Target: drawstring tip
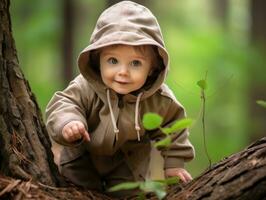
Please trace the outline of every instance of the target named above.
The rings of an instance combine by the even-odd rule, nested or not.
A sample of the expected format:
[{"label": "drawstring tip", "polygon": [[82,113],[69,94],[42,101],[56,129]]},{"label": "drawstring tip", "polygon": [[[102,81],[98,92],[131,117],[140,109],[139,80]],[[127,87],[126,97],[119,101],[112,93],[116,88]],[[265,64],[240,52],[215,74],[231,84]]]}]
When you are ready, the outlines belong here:
[{"label": "drawstring tip", "polygon": [[114,130],[115,134],[115,138],[117,142],[118,140],[118,136],[119,130],[117,129]]},{"label": "drawstring tip", "polygon": [[140,135],[138,130],[137,133],[138,141],[140,141]]},{"label": "drawstring tip", "polygon": [[138,141],[140,141],[140,128],[141,127],[137,126],[134,128],[136,129]]}]

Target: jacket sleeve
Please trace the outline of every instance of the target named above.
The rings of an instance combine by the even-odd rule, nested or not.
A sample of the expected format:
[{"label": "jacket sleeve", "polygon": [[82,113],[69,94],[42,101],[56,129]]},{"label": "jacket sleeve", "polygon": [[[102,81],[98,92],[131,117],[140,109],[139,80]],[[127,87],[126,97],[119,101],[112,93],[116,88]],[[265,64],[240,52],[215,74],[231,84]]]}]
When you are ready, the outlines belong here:
[{"label": "jacket sleeve", "polygon": [[80,121],[84,124],[87,129],[86,114],[86,109],[83,102],[86,102],[84,95],[84,92],[88,92],[83,90],[82,89],[76,78],[74,79],[64,91],[60,91],[56,92],[48,104],[46,110],[46,126],[49,134],[52,138],[54,140],[58,143],[64,145],[69,146],[78,145],[75,143],[70,143],[65,140],[62,135],[62,130],[65,125],[70,122],[75,120]]},{"label": "jacket sleeve", "polygon": [[[184,168],[184,162],[188,162],[194,158],[195,154],[194,148],[188,139],[189,134],[188,129],[183,129],[185,130],[178,131],[172,134],[171,135],[172,141],[171,145],[166,148],[163,148],[159,149],[164,159],[164,169],[173,168]],[[164,119],[162,127],[168,127],[172,125],[176,120],[179,120],[187,116],[184,109],[181,104],[175,100],[170,99],[172,100],[171,101],[167,110],[164,114],[163,117]],[[154,131],[151,136],[151,138],[157,141],[162,139],[166,136],[160,130]]]}]

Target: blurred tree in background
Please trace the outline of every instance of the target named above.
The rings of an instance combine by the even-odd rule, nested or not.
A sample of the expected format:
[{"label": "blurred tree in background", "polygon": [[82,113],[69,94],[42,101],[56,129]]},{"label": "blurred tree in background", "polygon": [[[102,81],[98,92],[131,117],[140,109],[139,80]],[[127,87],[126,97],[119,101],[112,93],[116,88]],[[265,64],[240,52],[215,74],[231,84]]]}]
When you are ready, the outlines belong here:
[{"label": "blurred tree in background", "polygon": [[266,127],[265,112],[253,103],[255,101],[258,99],[266,99],[266,76],[265,72],[266,54],[266,21],[265,23],[266,15],[265,11],[266,7],[266,1],[262,0],[252,0],[250,3],[251,27],[250,34],[251,42],[251,46],[257,49],[260,54],[260,56],[255,55],[253,65],[249,72],[250,76],[249,97],[249,101],[250,109],[249,109],[251,117],[255,119],[254,122],[250,124],[250,129],[254,130],[253,134],[250,136],[253,140],[265,133]]},{"label": "blurred tree in background", "polygon": [[[201,106],[200,91],[195,82],[205,77],[206,70],[208,72],[207,82],[209,86],[206,93],[207,99],[206,119],[207,135],[207,147],[214,162],[239,150],[255,139],[262,137],[266,129],[266,112],[255,103],[259,99],[266,99],[266,57],[265,53],[266,43],[266,18],[265,14],[266,4],[264,0],[208,0],[194,1],[190,0],[184,1],[169,0],[164,2],[157,0],[144,0],[144,4],[151,9],[159,21],[170,56],[171,63],[167,83],[172,88],[180,102],[186,107],[188,116],[198,120],[191,130],[191,140],[196,149],[197,158],[187,166],[195,177],[206,168],[208,163],[203,146],[203,139],[199,117]],[[12,1],[11,8],[13,34],[16,41],[20,64],[37,98],[43,113],[48,102],[55,91],[63,89],[70,79],[77,75],[78,71],[76,61],[79,52],[87,45],[98,16],[108,6],[118,1],[112,0],[63,0],[55,2],[51,0],[41,1],[28,0],[27,3],[20,1]]]}]

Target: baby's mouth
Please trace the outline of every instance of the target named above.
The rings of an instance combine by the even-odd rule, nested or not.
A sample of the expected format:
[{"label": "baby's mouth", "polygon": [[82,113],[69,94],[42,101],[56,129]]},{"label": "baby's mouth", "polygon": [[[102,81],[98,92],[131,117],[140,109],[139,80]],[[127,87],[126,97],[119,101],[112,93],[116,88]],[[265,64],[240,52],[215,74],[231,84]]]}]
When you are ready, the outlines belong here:
[{"label": "baby's mouth", "polygon": [[123,81],[115,80],[116,83],[124,85],[130,83],[127,81]]}]

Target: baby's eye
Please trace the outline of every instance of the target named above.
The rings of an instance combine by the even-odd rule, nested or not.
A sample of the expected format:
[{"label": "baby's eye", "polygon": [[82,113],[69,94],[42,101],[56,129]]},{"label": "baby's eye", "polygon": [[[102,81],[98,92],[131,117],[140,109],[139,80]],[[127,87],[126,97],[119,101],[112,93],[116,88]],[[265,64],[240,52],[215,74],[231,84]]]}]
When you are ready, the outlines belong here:
[{"label": "baby's eye", "polygon": [[137,60],[133,60],[131,63],[132,66],[141,66],[142,62],[141,64],[141,61]]},{"label": "baby's eye", "polygon": [[112,57],[107,60],[108,63],[113,65],[118,63],[118,60],[116,58]]}]

